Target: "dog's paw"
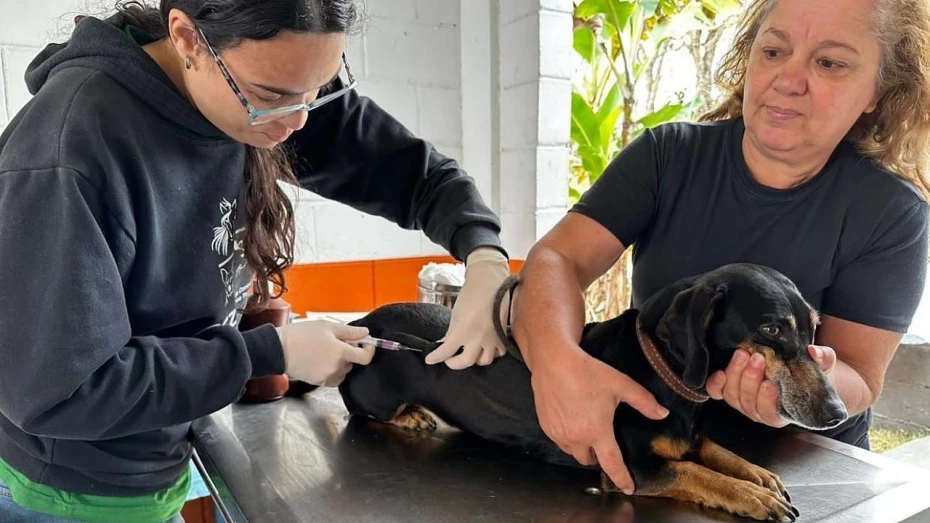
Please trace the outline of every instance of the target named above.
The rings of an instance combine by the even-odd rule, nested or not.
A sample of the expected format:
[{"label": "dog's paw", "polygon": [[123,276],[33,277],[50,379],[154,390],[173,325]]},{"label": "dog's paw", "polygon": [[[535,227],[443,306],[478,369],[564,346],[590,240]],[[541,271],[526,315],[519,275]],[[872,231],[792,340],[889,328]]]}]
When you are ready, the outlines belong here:
[{"label": "dog's paw", "polygon": [[433,415],[424,408],[418,405],[412,405],[404,404],[397,412],[389,422],[390,424],[408,431],[434,431],[437,427],[437,423]]},{"label": "dog's paw", "polygon": [[794,522],[799,517],[799,511],[778,493],[771,490],[769,488],[746,482],[744,491],[738,496],[732,497],[714,508],[721,508],[733,514],[761,521]]},{"label": "dog's paw", "polygon": [[785,486],[779,476],[763,468],[747,462],[743,468],[737,476],[738,478],[755,484],[771,491],[786,501],[790,503],[790,496]]}]

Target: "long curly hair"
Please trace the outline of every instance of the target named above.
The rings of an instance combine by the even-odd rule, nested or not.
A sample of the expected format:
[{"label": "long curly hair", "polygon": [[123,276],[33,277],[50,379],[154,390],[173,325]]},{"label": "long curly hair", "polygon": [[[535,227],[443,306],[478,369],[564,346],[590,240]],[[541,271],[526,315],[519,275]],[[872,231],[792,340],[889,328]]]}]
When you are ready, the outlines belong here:
[{"label": "long curly hair", "polygon": [[[116,17],[127,23],[141,28],[156,39],[166,37],[168,14],[173,9],[179,9],[191,18],[204,33],[218,52],[234,47],[246,40],[264,40],[273,38],[283,31],[326,33],[350,33],[360,18],[353,0],[174,0],[161,0],[158,8],[146,5],[144,1],[130,0],[118,3]],[[297,181],[287,150],[281,146],[269,149],[247,146],[245,170],[247,220],[244,244],[245,257],[254,274],[254,295],[248,310],[264,309],[270,298],[279,296],[286,291],[284,271],[293,264],[295,236],[295,220],[293,206],[277,181],[284,181],[296,185]],[[269,289],[269,282],[274,284],[274,290]]]},{"label": "long curly hair", "polygon": [[[881,55],[877,86],[881,97],[874,111],[861,116],[844,138],[854,144],[861,154],[874,160],[877,164],[911,182],[926,196],[930,198],[930,179],[927,172],[930,167],[930,4],[925,0],[877,0],[874,12],[874,25],[881,47]],[[732,49],[727,53],[715,80],[727,95],[724,101],[701,117],[701,121],[715,121],[741,116],[747,66],[751,47],[764,21],[774,8],[778,0],[754,0],[747,8],[740,22]]]}]

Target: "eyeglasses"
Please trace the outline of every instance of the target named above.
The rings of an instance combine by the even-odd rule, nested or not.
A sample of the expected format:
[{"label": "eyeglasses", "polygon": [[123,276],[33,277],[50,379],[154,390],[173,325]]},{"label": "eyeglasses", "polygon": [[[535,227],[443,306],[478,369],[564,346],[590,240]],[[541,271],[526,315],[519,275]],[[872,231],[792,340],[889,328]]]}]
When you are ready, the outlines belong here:
[{"label": "eyeglasses", "polygon": [[345,70],[347,80],[341,88],[333,92],[323,95],[308,103],[290,105],[283,107],[263,110],[257,109],[247,100],[232,78],[227,68],[202,31],[198,28],[199,33],[231,89],[248,113],[249,117],[249,125],[254,126],[266,124],[284,118],[297,112],[304,111],[308,112],[318,108],[346,94],[357,86],[357,81],[351,71],[344,52],[342,56],[342,62],[339,73]]}]

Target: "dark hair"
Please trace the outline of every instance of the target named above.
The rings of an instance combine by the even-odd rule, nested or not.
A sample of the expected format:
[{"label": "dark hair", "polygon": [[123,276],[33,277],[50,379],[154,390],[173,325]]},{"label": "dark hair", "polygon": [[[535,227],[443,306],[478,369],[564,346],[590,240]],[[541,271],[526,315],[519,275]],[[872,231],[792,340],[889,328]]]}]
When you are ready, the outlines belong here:
[{"label": "dark hair", "polygon": [[[218,52],[235,46],[245,40],[265,40],[273,38],[283,31],[322,33],[350,33],[359,17],[353,0],[161,0],[158,10],[138,1],[120,2],[113,21],[138,27],[156,39],[166,38],[168,15],[172,9],[178,9],[190,17]],[[245,170],[247,226],[244,247],[246,260],[255,273],[256,299],[250,308],[263,308],[272,296],[279,296],[286,291],[284,271],[293,263],[295,224],[293,206],[278,184],[278,180],[298,184],[286,149],[280,146],[268,150],[247,146],[247,157]],[[275,284],[277,292],[272,295],[267,286],[269,281]]]}]

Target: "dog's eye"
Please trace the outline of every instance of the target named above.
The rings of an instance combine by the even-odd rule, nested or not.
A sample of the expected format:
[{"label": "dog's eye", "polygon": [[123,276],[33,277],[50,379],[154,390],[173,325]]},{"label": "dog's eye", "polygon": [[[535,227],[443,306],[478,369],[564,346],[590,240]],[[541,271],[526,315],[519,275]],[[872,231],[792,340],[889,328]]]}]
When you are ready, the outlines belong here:
[{"label": "dog's eye", "polygon": [[778,336],[780,332],[780,328],[778,325],[774,325],[770,324],[771,325],[766,325],[762,326],[761,330],[765,335],[773,338]]}]

